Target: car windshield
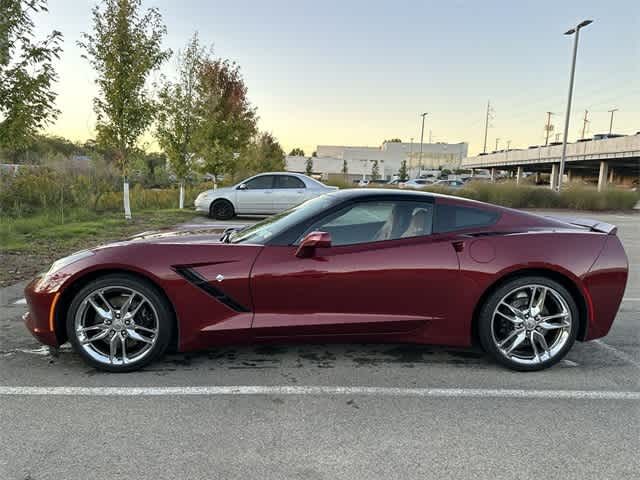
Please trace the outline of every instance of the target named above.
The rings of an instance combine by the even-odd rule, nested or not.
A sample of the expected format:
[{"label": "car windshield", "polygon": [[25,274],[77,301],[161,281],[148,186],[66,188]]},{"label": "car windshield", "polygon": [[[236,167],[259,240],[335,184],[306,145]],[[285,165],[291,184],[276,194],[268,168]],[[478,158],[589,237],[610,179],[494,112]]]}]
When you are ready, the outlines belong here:
[{"label": "car windshield", "polygon": [[296,224],[314,216],[320,212],[333,205],[336,201],[334,196],[327,194],[307,201],[295,207],[273,216],[269,217],[262,221],[256,224],[231,233],[224,240],[230,243],[245,243],[262,244]]}]

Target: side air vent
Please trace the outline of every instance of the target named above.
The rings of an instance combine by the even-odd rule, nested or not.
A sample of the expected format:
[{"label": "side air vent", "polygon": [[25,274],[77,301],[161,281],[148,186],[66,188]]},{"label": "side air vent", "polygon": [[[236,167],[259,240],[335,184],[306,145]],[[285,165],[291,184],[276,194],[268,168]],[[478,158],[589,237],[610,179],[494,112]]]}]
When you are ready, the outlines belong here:
[{"label": "side air vent", "polygon": [[188,267],[175,267],[174,270],[187,281],[208,294],[231,309],[238,312],[250,312],[251,310],[230,297],[219,288],[213,285],[209,282],[196,271]]}]

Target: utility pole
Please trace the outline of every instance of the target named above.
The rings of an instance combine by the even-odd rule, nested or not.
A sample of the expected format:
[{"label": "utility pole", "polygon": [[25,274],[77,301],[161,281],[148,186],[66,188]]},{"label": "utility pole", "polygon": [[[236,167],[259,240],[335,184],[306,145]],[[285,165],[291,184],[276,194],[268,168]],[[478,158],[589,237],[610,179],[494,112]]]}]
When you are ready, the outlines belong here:
[{"label": "utility pole", "polygon": [[421,114],[422,118],[421,139],[420,143],[420,147],[419,166],[418,177],[420,177],[422,169],[422,162],[423,146],[424,126],[425,118],[428,114],[428,112],[425,112]]},{"label": "utility pole", "polygon": [[557,181],[557,191],[560,191],[566,159],[566,155],[568,135],[570,117],[574,83],[576,61],[577,57],[579,34],[580,30],[594,22],[591,20],[584,20],[575,27],[565,32],[564,35],[574,35],[574,40],[572,60],[570,72],[570,77],[567,104],[565,115],[565,120],[563,136],[563,145]]},{"label": "utility pole", "polygon": [[612,129],[613,123],[614,113],[620,109],[617,108],[615,108],[610,110],[607,112],[611,113],[610,122],[609,135],[613,134],[612,133]]},{"label": "utility pole", "polygon": [[429,129],[429,144],[433,143],[432,142],[432,131],[433,130]]},{"label": "utility pole", "polygon": [[496,138],[495,152],[496,150],[497,152],[499,143],[500,138]]},{"label": "utility pole", "polygon": [[487,104],[485,127],[484,142],[483,153],[487,153],[487,140],[489,121],[491,107],[490,104],[490,99]]},{"label": "utility pole", "polygon": [[583,120],[583,125],[581,138],[584,139],[585,137],[587,125],[589,123],[588,116],[588,110],[585,110],[585,112]]},{"label": "utility pole", "polygon": [[508,140],[507,143],[507,151],[511,150],[510,149],[511,140]]},{"label": "utility pole", "polygon": [[551,125],[551,117],[554,113],[549,111],[545,113],[547,114],[547,119],[545,127],[546,138],[545,139],[545,146],[549,145],[548,144],[550,132],[554,129],[553,125]]}]

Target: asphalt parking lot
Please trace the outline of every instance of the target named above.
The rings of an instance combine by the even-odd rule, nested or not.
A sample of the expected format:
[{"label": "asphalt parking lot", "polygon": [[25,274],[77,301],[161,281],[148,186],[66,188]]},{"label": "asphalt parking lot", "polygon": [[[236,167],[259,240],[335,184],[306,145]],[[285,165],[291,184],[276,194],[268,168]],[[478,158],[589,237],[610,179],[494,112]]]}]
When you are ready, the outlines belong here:
[{"label": "asphalt parking lot", "polygon": [[65,346],[55,355],[40,346],[22,326],[21,284],[0,291],[0,479],[66,479],[115,478],[194,479],[477,478],[640,479],[640,214],[581,214],[617,224],[630,261],[631,272],[622,307],[609,336],[597,341],[577,344],[562,363],[547,371],[526,374],[511,372],[492,364],[481,352],[406,345],[283,345],[216,349],[202,353],[172,355],[140,372],[123,375],[101,373],[86,366]]}]

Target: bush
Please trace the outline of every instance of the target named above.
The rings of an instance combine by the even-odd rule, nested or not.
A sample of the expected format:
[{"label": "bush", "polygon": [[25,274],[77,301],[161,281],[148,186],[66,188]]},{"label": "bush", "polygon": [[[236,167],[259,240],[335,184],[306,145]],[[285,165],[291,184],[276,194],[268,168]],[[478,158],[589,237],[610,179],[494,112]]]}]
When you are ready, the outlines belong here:
[{"label": "bush", "polygon": [[496,184],[481,182],[471,182],[463,188],[458,190],[441,187],[431,187],[426,190],[438,193],[443,193],[514,208],[553,208],[601,211],[606,210],[632,210],[640,198],[640,193],[631,191],[609,188],[602,192],[598,192],[596,188],[577,184],[569,184],[564,187],[559,194],[548,188],[524,185],[520,185],[510,182]]}]

